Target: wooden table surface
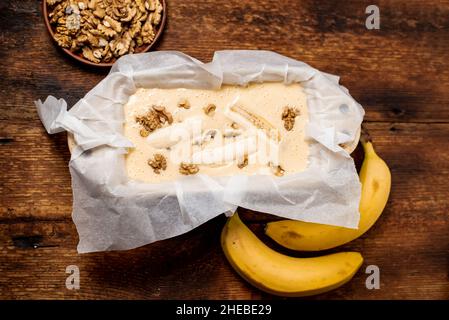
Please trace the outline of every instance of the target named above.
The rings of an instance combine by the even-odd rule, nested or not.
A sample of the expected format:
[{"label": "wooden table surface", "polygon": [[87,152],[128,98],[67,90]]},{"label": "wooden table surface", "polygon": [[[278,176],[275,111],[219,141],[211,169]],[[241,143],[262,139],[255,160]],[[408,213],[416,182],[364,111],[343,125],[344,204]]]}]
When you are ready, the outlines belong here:
[{"label": "wooden table surface", "polygon": [[[392,192],[387,208],[376,224],[367,234],[338,250],[348,249],[361,251],[366,261],[353,280],[341,288],[310,299],[449,299],[449,1],[379,0],[381,30],[366,30],[365,23],[367,1],[270,1],[266,0],[192,1],[168,0],[168,25],[155,50],[179,50],[207,62],[218,49],[268,49],[304,61],[321,70],[341,76],[341,81],[366,110],[365,120],[379,153],[392,169]],[[106,72],[86,68],[71,60],[54,46],[45,29],[40,7],[42,1],[32,0],[0,1],[0,299],[97,299],[101,298],[122,299],[269,299],[274,297],[261,292],[244,282],[229,266],[220,248],[219,237],[225,218],[219,217],[184,235],[129,251],[78,255],[76,249],[78,236],[71,218],[71,193],[66,134],[47,135],[38,117],[33,101],[51,94],[66,99],[71,106],[105,76]],[[365,267],[372,264],[379,266],[381,274],[381,289],[368,291],[365,286]],[[81,290],[68,290],[65,286],[67,265],[77,265],[80,270]],[[246,212],[242,217],[259,234],[269,217]]]}]

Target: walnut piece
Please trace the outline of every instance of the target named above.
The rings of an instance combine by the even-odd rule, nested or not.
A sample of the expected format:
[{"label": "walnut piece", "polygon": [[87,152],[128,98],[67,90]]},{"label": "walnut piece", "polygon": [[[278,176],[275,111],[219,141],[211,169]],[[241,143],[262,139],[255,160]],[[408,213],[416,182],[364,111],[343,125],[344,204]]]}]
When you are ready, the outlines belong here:
[{"label": "walnut piece", "polygon": [[160,174],[160,170],[164,170],[164,172],[167,168],[167,162],[165,157],[161,154],[155,154],[153,157],[153,159],[149,159],[148,161],[148,165],[152,167],[155,174]]},{"label": "walnut piece", "polygon": [[186,109],[189,109],[190,108],[190,104],[188,100],[184,98],[185,99],[181,99],[178,103],[178,107]]},{"label": "walnut piece", "polygon": [[160,116],[163,123],[168,122],[168,124],[172,124],[173,122],[173,118],[170,112],[169,112],[162,106],[158,106],[154,105],[153,107],[152,105],[153,110],[157,112]]},{"label": "walnut piece", "polygon": [[63,1],[64,0],[47,0],[47,4],[51,6],[52,6]]},{"label": "walnut piece", "polygon": [[301,113],[297,109],[289,107],[285,107],[282,114],[282,119],[284,122],[284,127],[287,131],[291,131],[293,129],[295,122],[295,118]]},{"label": "walnut piece", "polygon": [[150,132],[144,128],[139,131],[141,132],[139,132],[142,137],[146,137],[148,136]]},{"label": "walnut piece", "polygon": [[213,115],[216,109],[216,106],[214,104],[210,104],[204,108],[204,111],[206,115],[211,116]]},{"label": "walnut piece", "polygon": [[80,28],[80,15],[78,14],[73,13],[66,18],[66,26],[68,30],[77,32]]},{"label": "walnut piece", "polygon": [[273,170],[273,174],[279,177],[283,176],[285,172],[285,170],[279,165],[275,165],[271,162],[268,163],[268,164],[271,169]]},{"label": "walnut piece", "polygon": [[238,168],[241,169],[247,166],[248,164],[248,157],[249,156],[245,155],[243,160],[237,164]]},{"label": "walnut piece", "polygon": [[85,58],[90,61],[94,62],[95,63],[99,63],[100,61],[100,59],[96,57],[95,56],[91,48],[90,48],[86,46],[82,48],[82,53],[84,57]]},{"label": "walnut piece", "polygon": [[152,106],[151,110],[145,115],[136,117],[135,120],[138,123],[143,127],[140,131],[140,135],[143,137],[147,137],[149,134],[157,129],[161,128],[164,124],[168,123],[169,125],[173,123],[173,118],[170,112],[169,112],[162,106]]},{"label": "walnut piece", "polygon": [[118,33],[120,33],[122,30],[122,26],[120,22],[115,20],[108,16],[105,16],[103,22],[103,23],[106,27],[110,27],[113,29]]},{"label": "walnut piece", "polygon": [[58,44],[60,46],[63,48],[69,48],[71,44],[70,37],[66,35],[62,34],[56,34],[54,38],[55,40]]},{"label": "walnut piece", "polygon": [[199,172],[199,168],[198,165],[185,163],[182,162],[180,165],[179,170],[180,173],[184,175],[191,175],[195,174]]},{"label": "walnut piece", "polygon": [[54,38],[58,45],[82,56],[90,61],[97,63],[104,62],[110,62],[113,58],[117,58],[126,54],[135,52],[136,48],[144,45],[151,44],[154,40],[157,29],[160,24],[164,8],[159,0],[87,0],[77,1],[73,0],[45,0],[48,7],[48,16],[54,32]]},{"label": "walnut piece", "polygon": [[122,38],[118,38],[110,42],[110,47],[114,55],[117,57],[121,56],[125,54],[129,51],[131,44],[132,39],[129,33],[130,32],[125,32],[124,36]]}]

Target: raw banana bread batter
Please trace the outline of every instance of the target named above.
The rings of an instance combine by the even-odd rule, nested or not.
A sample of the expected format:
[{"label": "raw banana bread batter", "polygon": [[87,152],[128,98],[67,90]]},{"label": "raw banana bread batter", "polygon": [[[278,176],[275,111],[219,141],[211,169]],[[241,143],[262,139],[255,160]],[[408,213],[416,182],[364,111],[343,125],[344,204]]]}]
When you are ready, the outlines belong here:
[{"label": "raw banana bread batter", "polygon": [[139,89],[130,98],[124,109],[125,115],[124,134],[134,144],[135,148],[130,149],[126,157],[127,174],[131,179],[154,183],[173,180],[185,175],[202,174],[213,176],[230,176],[240,174],[252,175],[257,174],[269,174],[281,176],[301,171],[305,169],[309,152],[304,130],[308,118],[305,92],[299,84],[285,85],[281,83],[251,84],[247,87],[225,86],[218,90],[188,89],[181,88],[175,89]]}]

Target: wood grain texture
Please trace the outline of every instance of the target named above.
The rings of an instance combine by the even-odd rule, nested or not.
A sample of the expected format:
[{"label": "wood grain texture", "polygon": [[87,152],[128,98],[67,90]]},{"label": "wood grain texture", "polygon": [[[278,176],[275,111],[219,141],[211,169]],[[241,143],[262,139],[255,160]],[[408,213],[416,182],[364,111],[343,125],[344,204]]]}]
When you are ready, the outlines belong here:
[{"label": "wood grain texture", "polygon": [[[369,31],[364,27],[366,2],[362,1],[236,1],[190,1],[168,0],[168,18],[166,30],[156,49],[181,51],[207,62],[218,49],[268,49],[304,61],[321,70],[340,75],[343,83],[366,110],[366,122],[379,153],[391,167],[393,182],[390,200],[381,218],[367,234],[338,250],[359,250],[365,258],[364,266],[350,283],[337,290],[309,299],[449,299],[449,138],[449,1],[377,1],[381,11],[381,30]],[[78,237],[71,218],[71,191],[66,134],[47,135],[38,118],[33,101],[51,94],[65,99],[72,105],[106,75],[106,71],[89,69],[71,60],[55,47],[46,32],[40,10],[40,1],[32,0],[0,1],[0,75],[0,299],[48,298],[127,299],[270,299],[275,297],[261,292],[247,284],[230,268],[221,251],[218,237],[226,219],[219,217],[184,235],[129,251],[77,255],[76,248]],[[245,210],[241,215],[254,231],[271,246],[290,254],[299,254],[281,249],[263,235],[263,224],[275,217]],[[367,290],[364,284],[366,277],[363,270],[370,263],[381,268],[381,290]],[[78,265],[81,273],[81,289],[73,292],[65,288],[67,265]]]}]

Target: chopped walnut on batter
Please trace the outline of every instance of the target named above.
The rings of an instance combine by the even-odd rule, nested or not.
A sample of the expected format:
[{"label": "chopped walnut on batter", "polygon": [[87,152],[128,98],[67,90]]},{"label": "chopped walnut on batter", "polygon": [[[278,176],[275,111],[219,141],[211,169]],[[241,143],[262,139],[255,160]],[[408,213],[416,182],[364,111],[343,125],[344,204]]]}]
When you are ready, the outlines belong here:
[{"label": "chopped walnut on batter", "polygon": [[241,169],[247,166],[248,164],[248,157],[249,156],[245,155],[242,161],[237,164],[238,168]]},{"label": "chopped walnut on batter", "polygon": [[284,126],[287,131],[291,131],[293,128],[295,123],[295,119],[300,113],[298,109],[289,107],[285,107],[283,112],[282,115],[282,119],[284,122]]},{"label": "chopped walnut on batter", "polygon": [[136,122],[140,124],[143,128],[140,130],[140,134],[142,137],[146,137],[152,132],[160,128],[165,124],[169,125],[173,123],[173,118],[170,112],[169,112],[162,106],[158,106],[154,105],[148,113],[142,116],[138,116],[135,118]]},{"label": "chopped walnut on batter", "polygon": [[199,168],[198,165],[192,164],[190,164],[182,162],[180,165],[179,170],[180,173],[184,175],[191,175],[195,174],[199,172]]},{"label": "chopped walnut on batter", "polygon": [[181,99],[178,103],[178,107],[186,109],[190,109],[190,104],[188,100],[186,99]]},{"label": "chopped walnut on batter", "polygon": [[268,163],[268,164],[271,169],[273,170],[273,174],[279,177],[283,176],[285,172],[285,171],[280,165],[276,165],[271,162]]},{"label": "chopped walnut on batter", "polygon": [[216,105],[214,104],[209,104],[203,109],[206,115],[211,116],[215,113],[216,107]]},{"label": "chopped walnut on batter", "polygon": [[153,157],[153,159],[149,159],[148,161],[148,165],[152,167],[155,174],[160,174],[160,170],[166,170],[167,168],[167,161],[165,157],[161,154],[155,154]]}]

